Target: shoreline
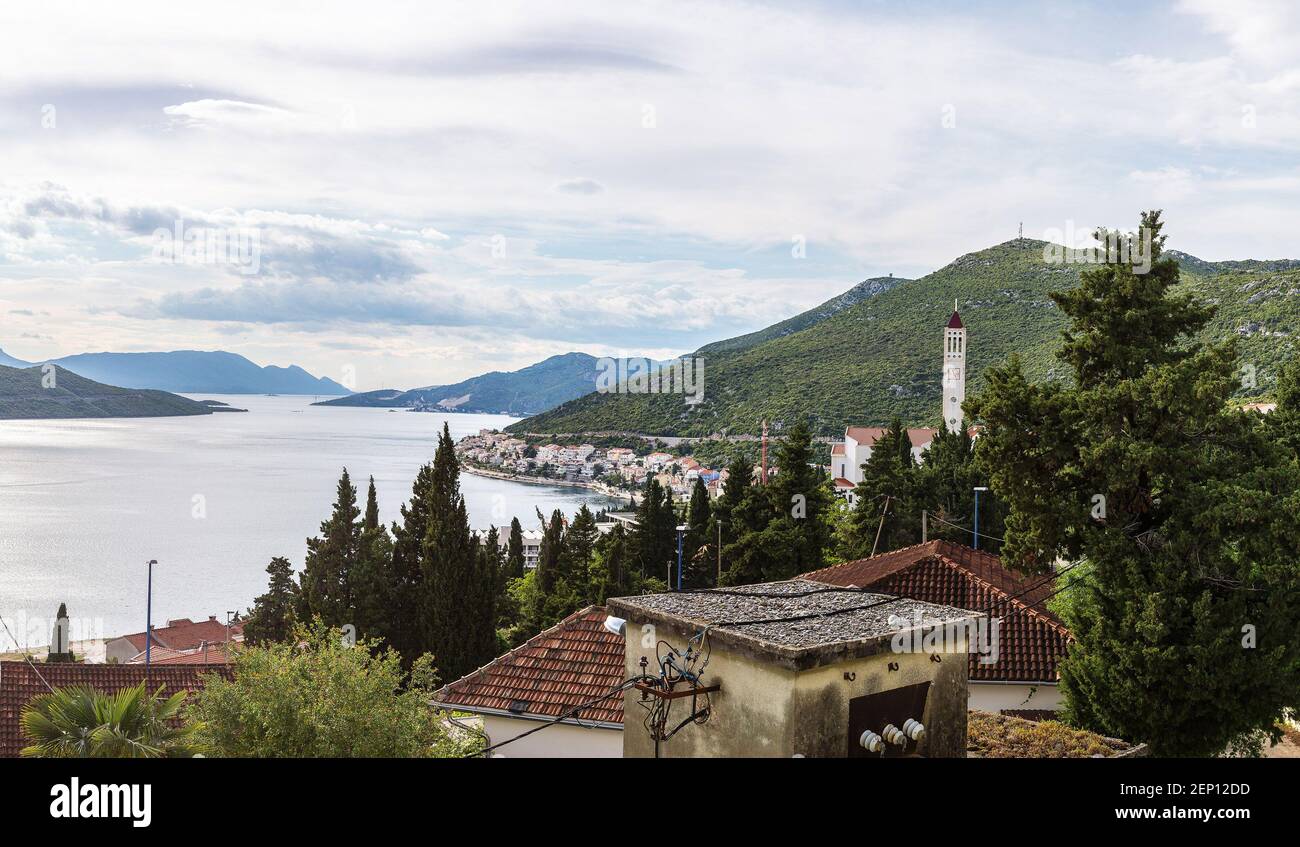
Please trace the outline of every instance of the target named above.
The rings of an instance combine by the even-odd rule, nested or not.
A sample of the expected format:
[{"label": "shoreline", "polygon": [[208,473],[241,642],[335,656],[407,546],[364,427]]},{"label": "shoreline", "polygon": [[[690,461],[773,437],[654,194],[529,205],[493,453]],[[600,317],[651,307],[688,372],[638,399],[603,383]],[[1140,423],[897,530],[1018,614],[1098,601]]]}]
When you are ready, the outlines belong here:
[{"label": "shoreline", "polygon": [[540,477],[525,476],[481,468],[459,461],[461,471],[469,474],[486,478],[537,485],[560,486],[593,490],[612,499],[634,499],[634,493],[611,488],[604,483],[596,482],[557,480]]}]

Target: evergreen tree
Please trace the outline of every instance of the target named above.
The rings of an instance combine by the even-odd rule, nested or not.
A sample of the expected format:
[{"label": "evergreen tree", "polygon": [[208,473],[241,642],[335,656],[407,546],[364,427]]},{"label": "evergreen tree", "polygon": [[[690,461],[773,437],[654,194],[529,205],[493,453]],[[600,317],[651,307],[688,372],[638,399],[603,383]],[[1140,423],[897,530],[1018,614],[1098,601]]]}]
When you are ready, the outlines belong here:
[{"label": "evergreen tree", "polygon": [[739,504],[729,508],[729,522],[734,541],[724,548],[724,558],[727,563],[724,581],[731,585],[789,579],[801,573],[822,567],[832,542],[831,522],[834,499],[827,474],[813,460],[812,435],[806,424],[799,422],[792,426],[776,448],[776,472],[766,485],[745,487]]},{"label": "evergreen tree", "polygon": [[1179,281],[1177,261],[1162,255],[1159,212],[1144,214],[1140,225],[1151,237],[1153,263],[1146,274],[1116,258],[1083,271],[1079,288],[1051,296],[1070,321],[1058,357],[1072,369],[1073,385],[1028,383],[1016,358],[986,374],[987,389],[966,408],[986,425],[979,449],[991,469],[993,491],[1009,503],[1003,558],[1046,570],[1058,556],[1086,564],[1077,572],[1059,576],[1070,596],[1063,613],[1075,640],[1060,670],[1069,719],[1087,728],[1149,744],[1157,755],[1213,755],[1231,746],[1247,747],[1275,729],[1280,714],[1300,699],[1300,571],[1294,562],[1300,531],[1291,516],[1300,505],[1300,466],[1266,435],[1259,417],[1240,413],[1230,401],[1237,384],[1233,341],[1204,346],[1190,337],[1207,323],[1212,311],[1173,289]]},{"label": "evergreen tree", "polygon": [[622,523],[614,526],[609,533],[599,539],[589,569],[587,602],[593,604],[604,604],[608,598],[633,594],[632,543]]},{"label": "evergreen tree", "polygon": [[505,564],[506,574],[509,579],[523,578],[525,570],[525,559],[521,525],[517,517],[512,519],[508,540],[508,544]]},{"label": "evergreen tree", "polygon": [[871,454],[862,467],[862,479],[854,490],[856,506],[847,523],[847,537],[841,540],[841,553],[845,558],[854,559],[872,555],[873,548],[879,553],[906,547],[920,542],[920,511],[918,482],[910,438],[900,419],[896,418],[872,446]]},{"label": "evergreen tree", "polygon": [[355,616],[354,622],[357,633],[366,638],[390,640],[395,634],[391,610],[394,604],[394,580],[392,572],[393,543],[386,527],[379,522],[376,488],[373,476],[369,480],[366,509],[361,524],[358,559],[351,577]]},{"label": "evergreen tree", "polygon": [[296,621],[296,611],[298,604],[298,587],[293,578],[293,569],[288,559],[283,557],[273,557],[266,569],[269,578],[267,592],[257,597],[244,625],[244,638],[251,646],[284,641],[292,634]]},{"label": "evergreen tree", "polygon": [[555,595],[557,605],[552,616],[558,619],[591,602],[588,583],[589,571],[600,535],[593,513],[584,503],[576,513],[565,537],[561,554],[562,566],[562,583]]},{"label": "evergreen tree", "polygon": [[484,581],[493,586],[494,576],[483,574],[481,547],[469,528],[465,503],[459,488],[459,467],[448,426],[444,424],[433,463],[428,493],[429,511],[428,530],[423,543],[421,561],[424,582],[421,594],[421,613],[427,650],[434,655],[436,664],[448,680],[457,679],[493,658],[495,643],[495,615],[491,607],[492,591],[484,588]]},{"label": "evergreen tree", "polygon": [[358,520],[360,512],[356,504],[356,490],[345,467],[337,485],[337,495],[331,517],[321,524],[321,535],[307,540],[308,551],[303,577],[304,598],[308,614],[319,617],[328,626],[337,627],[353,623],[352,571],[358,560],[360,548],[361,526]]},{"label": "evergreen tree", "polygon": [[685,572],[684,579],[685,587],[693,589],[712,587],[717,579],[713,559],[709,555],[709,531],[712,515],[708,491],[703,481],[696,478],[686,514],[686,523],[689,528],[685,538],[684,561]]},{"label": "evergreen tree", "polygon": [[632,542],[640,575],[643,579],[647,577],[667,578],[670,565],[676,561],[676,515],[671,503],[671,490],[665,490],[654,476],[647,476],[642,498],[636,512],[637,526],[633,533]]},{"label": "evergreen tree", "polygon": [[401,522],[392,525],[392,550],[390,570],[391,599],[389,609],[390,620],[388,642],[402,655],[404,663],[409,664],[426,649],[425,629],[419,617],[424,590],[423,543],[429,531],[432,506],[431,495],[434,470],[432,463],[427,463],[420,468],[412,485],[412,494],[409,503],[400,506]]}]

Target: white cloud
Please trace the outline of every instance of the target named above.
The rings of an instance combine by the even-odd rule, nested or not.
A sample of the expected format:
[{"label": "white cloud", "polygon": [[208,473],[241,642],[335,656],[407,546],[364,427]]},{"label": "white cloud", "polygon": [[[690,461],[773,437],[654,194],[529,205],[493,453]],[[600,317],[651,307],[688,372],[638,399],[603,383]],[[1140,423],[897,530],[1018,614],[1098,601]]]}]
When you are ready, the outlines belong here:
[{"label": "white cloud", "polygon": [[[234,2],[214,21],[210,11],[147,3],[127,23],[110,7],[0,7],[0,122],[8,183],[0,187],[0,299],[13,309],[52,312],[21,331],[54,337],[31,356],[157,343],[166,336],[269,352],[298,349],[295,359],[329,369],[336,351],[368,344],[393,361],[390,384],[438,383],[459,365],[522,366],[541,351],[636,344],[673,351],[788,316],[875,274],[916,275],[1013,235],[1065,224],[1131,226],[1139,209],[1164,204],[1172,244],[1210,259],[1294,253],[1300,174],[1291,154],[1300,142],[1299,30],[1289,4],[1187,2],[1125,12],[1123,33],[1028,5],[1014,14],[828,6],[789,10],[747,2],[553,5],[539,18],[532,4],[443,5],[377,1],[367,16],[340,2],[315,5],[310,27],[291,8]],[[251,280],[228,268],[151,266],[143,261],[153,229],[175,220],[258,231],[265,261]],[[1172,18],[1204,33],[1201,40],[1169,32]],[[789,260],[796,236],[809,245],[806,263]],[[1066,28],[1070,39],[1027,37]],[[54,106],[55,126],[41,124],[45,105]]]}]

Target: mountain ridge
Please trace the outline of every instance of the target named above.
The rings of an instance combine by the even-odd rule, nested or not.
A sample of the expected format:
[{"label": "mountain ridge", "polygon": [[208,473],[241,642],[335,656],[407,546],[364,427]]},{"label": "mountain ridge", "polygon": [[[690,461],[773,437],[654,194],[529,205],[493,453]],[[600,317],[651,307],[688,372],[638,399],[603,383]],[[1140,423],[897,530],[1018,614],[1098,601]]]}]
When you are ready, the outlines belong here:
[{"label": "mountain ridge", "polygon": [[[135,353],[95,352],[75,354],[46,361],[99,383],[125,388],[161,390],[171,392],[233,394],[347,394],[350,390],[331,379],[315,376],[298,366],[258,365],[241,355],[227,351],[174,350]],[[0,365],[26,368],[39,363],[19,360],[0,351]]]},{"label": "mountain ridge", "polygon": [[454,411],[507,414],[518,417],[538,413],[594,389],[599,359],[586,353],[570,352],[556,355],[516,371],[492,371],[456,383],[404,390],[382,389],[359,393],[314,404],[324,406],[408,408],[419,411]]},{"label": "mountain ridge", "polygon": [[108,418],[206,415],[219,411],[240,411],[186,398],[172,393],[150,389],[132,389],[102,384],[55,365],[44,365],[16,368],[0,365],[0,420],[25,419]]},{"label": "mountain ridge", "polygon": [[[955,297],[969,333],[967,397],[983,389],[983,370],[1018,352],[1031,379],[1057,378],[1055,352],[1065,322],[1048,293],[1077,286],[1084,252],[1063,250],[1061,263],[1046,261],[1047,241],[1018,238],[958,257],[932,273],[900,283],[806,327],[736,348],[729,339],[700,348],[716,352],[706,359],[704,401],[688,406],[680,395],[589,394],[508,427],[508,431],[547,434],[615,431],[670,436],[758,433],[764,418],[779,427],[802,417],[820,434],[835,435],[849,425],[885,425],[896,415],[912,426],[938,426],[941,414],[942,333]],[[1239,260],[1208,263],[1189,254],[1170,251],[1183,265],[1180,287],[1217,306],[1217,312],[1200,338],[1238,337],[1241,360],[1255,367],[1256,385],[1243,389],[1243,398],[1266,393],[1280,363],[1293,354],[1293,337],[1300,333],[1300,260]]]}]

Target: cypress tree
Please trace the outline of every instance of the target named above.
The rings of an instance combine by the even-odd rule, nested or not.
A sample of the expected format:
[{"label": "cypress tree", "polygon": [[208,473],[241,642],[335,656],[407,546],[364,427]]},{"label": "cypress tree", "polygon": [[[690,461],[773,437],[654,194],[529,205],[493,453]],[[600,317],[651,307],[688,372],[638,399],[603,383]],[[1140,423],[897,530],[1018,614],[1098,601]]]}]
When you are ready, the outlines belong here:
[{"label": "cypress tree", "polygon": [[404,664],[408,667],[427,647],[424,628],[419,617],[424,589],[423,543],[429,531],[432,506],[431,496],[433,476],[433,463],[427,463],[420,468],[412,485],[411,500],[400,507],[401,521],[392,524],[392,550],[389,577],[391,589],[388,612],[389,624],[389,642],[402,655]]},{"label": "cypress tree", "polygon": [[495,618],[483,599],[492,595],[483,590],[482,557],[478,542],[470,531],[465,503],[459,489],[459,468],[448,426],[444,424],[435,455],[427,494],[429,501],[429,524],[422,548],[421,562],[424,581],[421,613],[425,639],[425,651],[432,653],[442,678],[453,681],[493,658],[485,653],[488,639],[483,630],[495,631]]},{"label": "cypress tree", "polygon": [[1300,466],[1267,436],[1263,422],[1234,408],[1230,398],[1237,386],[1234,342],[1204,345],[1192,339],[1213,312],[1175,289],[1179,276],[1177,261],[1164,255],[1159,212],[1144,213],[1139,230],[1151,234],[1152,264],[1147,274],[1116,257],[1083,271],[1079,288],[1051,296],[1070,321],[1057,357],[1072,369],[1073,385],[1028,383],[1017,357],[987,373],[987,389],[966,408],[987,427],[978,447],[992,470],[993,491],[1010,504],[1003,558],[1045,571],[1058,556],[1082,563],[1060,578],[1067,595],[1062,614],[1076,639],[1060,669],[1069,720],[1090,729],[1150,744],[1157,755],[1214,755],[1229,747],[1250,748],[1272,733],[1284,708],[1296,705],[1300,679],[1300,571],[1294,562],[1300,531],[1292,517],[1300,505]]},{"label": "cypress tree", "polygon": [[358,560],[352,575],[352,591],[354,599],[355,624],[359,637],[387,640],[390,644],[396,633],[390,611],[395,603],[393,595],[395,588],[392,567],[393,544],[386,527],[380,524],[376,489],[372,475],[369,482],[366,507],[361,524]]},{"label": "cypress tree", "polygon": [[505,565],[506,576],[510,579],[523,578],[525,570],[525,559],[521,525],[517,517],[512,518],[508,541]]}]

